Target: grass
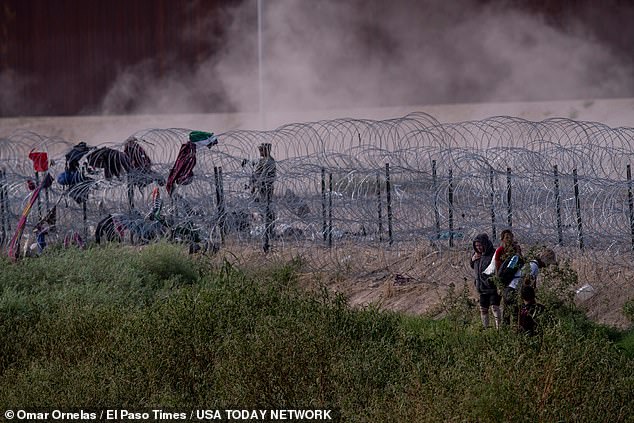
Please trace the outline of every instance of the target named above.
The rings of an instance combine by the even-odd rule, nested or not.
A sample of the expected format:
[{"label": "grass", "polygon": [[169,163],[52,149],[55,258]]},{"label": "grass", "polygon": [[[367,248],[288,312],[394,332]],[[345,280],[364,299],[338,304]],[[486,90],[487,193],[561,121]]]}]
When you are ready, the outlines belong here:
[{"label": "grass", "polygon": [[457,294],[445,306],[450,312],[441,320],[382,311],[375,307],[351,309],[343,297],[323,289],[309,294],[298,288],[297,277],[302,260],[246,272],[227,262],[212,266],[205,258],[189,257],[177,247],[159,243],[139,251],[114,247],[53,251],[37,259],[27,259],[17,264],[0,262],[0,409],[45,407],[66,408],[91,407],[245,409],[318,408],[335,410],[338,420],[351,422],[404,421],[627,421],[634,413],[631,397],[634,381],[633,336],[591,324],[573,309],[556,310],[540,336],[525,337],[508,330],[482,331],[464,296]]}]

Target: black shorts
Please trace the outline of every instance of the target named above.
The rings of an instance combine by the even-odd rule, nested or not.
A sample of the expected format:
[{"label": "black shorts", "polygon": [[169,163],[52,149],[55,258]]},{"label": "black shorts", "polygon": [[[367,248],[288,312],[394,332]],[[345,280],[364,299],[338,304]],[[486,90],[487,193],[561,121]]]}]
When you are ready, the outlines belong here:
[{"label": "black shorts", "polygon": [[501,302],[501,298],[499,294],[496,292],[494,293],[480,294],[479,303],[480,307],[484,308],[488,308],[490,306],[499,306]]}]

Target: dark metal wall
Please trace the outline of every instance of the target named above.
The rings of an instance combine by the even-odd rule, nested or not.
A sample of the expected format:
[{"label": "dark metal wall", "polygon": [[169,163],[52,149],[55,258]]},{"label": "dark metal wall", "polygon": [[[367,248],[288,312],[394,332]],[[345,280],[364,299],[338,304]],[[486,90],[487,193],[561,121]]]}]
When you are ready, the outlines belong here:
[{"label": "dark metal wall", "polygon": [[[159,77],[170,64],[192,65],[210,55],[222,38],[221,5],[225,6],[238,2],[207,0],[201,1],[173,0],[0,0],[0,74],[4,75],[6,85],[8,76],[25,85],[15,92],[28,101],[11,101],[12,107],[0,107],[0,116],[39,115],[68,115],[94,113],[108,88],[120,70],[153,58],[153,70]],[[206,34],[197,38],[197,33]]]}]

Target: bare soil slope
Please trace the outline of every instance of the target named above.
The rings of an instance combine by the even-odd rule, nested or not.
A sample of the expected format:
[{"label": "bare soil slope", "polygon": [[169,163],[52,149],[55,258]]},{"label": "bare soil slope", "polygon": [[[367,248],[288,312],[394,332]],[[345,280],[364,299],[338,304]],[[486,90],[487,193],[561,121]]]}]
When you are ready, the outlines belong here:
[{"label": "bare soil slope", "polygon": [[[419,247],[408,252],[361,248],[351,245],[329,250],[325,248],[307,251],[299,251],[288,248],[265,255],[260,250],[232,249],[228,252],[221,251],[214,259],[220,261],[227,260],[241,268],[254,271],[272,263],[287,263],[294,259],[301,258],[301,285],[310,290],[316,290],[326,287],[332,291],[342,293],[355,308],[374,304],[382,309],[440,318],[444,312],[442,304],[450,292],[454,295],[466,289],[470,298],[477,301],[477,295],[472,282],[472,272],[468,263],[469,252],[460,250],[436,249],[430,246]],[[634,298],[634,269],[609,265],[602,257],[588,253],[580,254],[574,251],[562,251],[558,253],[561,263],[566,260],[579,278],[568,291],[578,305],[593,321],[623,329],[629,327],[631,323],[623,313],[623,305]],[[576,290],[585,285],[591,285],[592,291],[586,296],[575,294]],[[614,259],[628,264],[626,257]],[[543,279],[539,279],[537,284],[544,283]]]}]

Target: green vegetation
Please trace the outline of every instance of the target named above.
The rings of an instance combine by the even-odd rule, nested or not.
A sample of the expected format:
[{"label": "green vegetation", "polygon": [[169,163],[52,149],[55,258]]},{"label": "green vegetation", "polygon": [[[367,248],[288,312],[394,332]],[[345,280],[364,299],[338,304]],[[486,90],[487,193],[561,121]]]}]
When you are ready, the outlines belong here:
[{"label": "green vegetation", "polygon": [[350,309],[344,298],[326,291],[307,293],[298,288],[297,276],[302,264],[300,258],[282,266],[246,272],[228,263],[214,267],[203,257],[190,257],[173,245],[159,244],[142,249],[108,247],[86,250],[59,250],[15,264],[0,262],[0,409],[46,407],[115,407],[241,408],[245,409],[318,408],[335,410],[341,422],[532,421],[627,421],[633,415],[634,363],[631,337],[592,324],[563,301],[565,313],[554,310],[540,336],[526,337],[509,330],[481,330],[472,304],[463,292],[448,296],[443,306],[448,312],[442,321],[384,312],[372,307],[360,310]]}]

